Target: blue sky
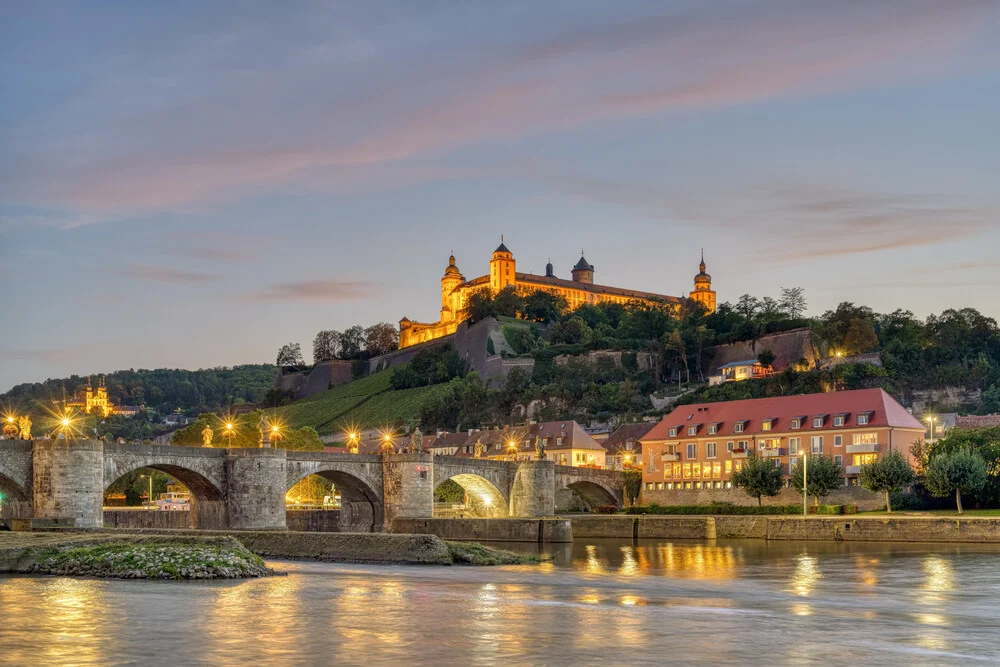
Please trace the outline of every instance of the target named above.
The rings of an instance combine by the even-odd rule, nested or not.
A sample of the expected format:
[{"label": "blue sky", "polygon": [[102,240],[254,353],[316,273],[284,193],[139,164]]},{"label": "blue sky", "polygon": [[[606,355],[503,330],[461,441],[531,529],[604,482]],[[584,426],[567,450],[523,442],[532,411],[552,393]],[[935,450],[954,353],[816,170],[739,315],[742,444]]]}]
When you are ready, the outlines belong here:
[{"label": "blue sky", "polygon": [[804,286],[813,314],[850,299],[884,311],[905,307],[921,317],[948,307],[972,306],[1000,318],[1000,192],[1000,2],[989,1],[554,2],[212,2],[8,2],[0,6],[0,267],[8,318],[0,344],[0,391],[19,382],[132,367],[201,367],[272,360],[281,343],[299,340],[307,351],[316,330],[385,321],[437,319],[439,279],[452,249],[467,278],[486,273],[489,254],[503,233],[522,270],[542,271],[549,257],[564,276],[585,248],[598,282],[676,295],[689,290],[702,246],[721,301],[746,293],[776,296],[781,286]]}]

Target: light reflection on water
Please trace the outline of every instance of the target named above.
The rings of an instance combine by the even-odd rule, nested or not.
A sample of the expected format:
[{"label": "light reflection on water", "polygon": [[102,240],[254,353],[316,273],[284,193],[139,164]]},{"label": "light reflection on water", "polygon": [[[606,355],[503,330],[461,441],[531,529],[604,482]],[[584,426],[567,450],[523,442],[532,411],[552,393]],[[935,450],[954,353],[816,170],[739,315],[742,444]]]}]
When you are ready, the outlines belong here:
[{"label": "light reflection on water", "polygon": [[[856,663],[861,655],[866,662],[930,664],[996,663],[1000,656],[993,601],[1000,595],[1000,549],[988,546],[785,543],[747,541],[689,542],[582,540],[550,549],[554,560],[541,566],[490,568],[387,567],[309,563],[280,563],[290,576],[240,582],[154,582],[28,577],[0,577],[0,662],[7,664],[153,665],[210,664],[498,664],[590,664],[599,660],[645,664],[708,662],[714,664]],[[507,545],[526,552],[537,546]]]}]

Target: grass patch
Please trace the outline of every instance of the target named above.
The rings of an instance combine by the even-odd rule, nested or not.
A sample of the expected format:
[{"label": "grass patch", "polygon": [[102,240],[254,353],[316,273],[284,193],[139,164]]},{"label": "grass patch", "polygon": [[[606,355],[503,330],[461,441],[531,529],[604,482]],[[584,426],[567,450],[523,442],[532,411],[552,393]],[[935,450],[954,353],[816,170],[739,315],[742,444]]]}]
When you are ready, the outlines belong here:
[{"label": "grass patch", "polygon": [[884,510],[866,511],[861,513],[867,516],[877,515],[890,516],[901,516],[938,517],[942,516],[957,517],[1000,517],[1000,509],[973,509],[969,510],[965,510],[960,516],[956,510],[895,510],[890,514]]},{"label": "grass patch", "polygon": [[446,540],[445,542],[451,554],[454,563],[458,565],[474,565],[485,566],[523,564],[536,564],[542,562],[542,556],[531,554],[521,554],[506,550],[489,547],[476,543],[459,542]]}]

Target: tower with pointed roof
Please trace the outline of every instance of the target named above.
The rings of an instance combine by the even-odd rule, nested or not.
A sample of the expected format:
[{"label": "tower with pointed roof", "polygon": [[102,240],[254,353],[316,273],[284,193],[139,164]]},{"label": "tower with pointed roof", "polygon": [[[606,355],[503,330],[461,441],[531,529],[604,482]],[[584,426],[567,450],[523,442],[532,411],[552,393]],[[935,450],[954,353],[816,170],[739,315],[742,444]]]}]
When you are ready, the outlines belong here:
[{"label": "tower with pointed roof", "polygon": [[449,322],[454,321],[461,304],[455,302],[459,301],[459,296],[457,293],[457,288],[466,281],[456,265],[456,260],[454,254],[450,254],[449,263],[441,280],[441,292],[442,296],[441,309],[441,322]]},{"label": "tower with pointed roof", "polygon": [[582,249],[580,259],[573,268],[571,272],[572,278],[573,281],[582,283],[593,284],[594,266],[588,263],[583,254]]},{"label": "tower with pointed roof", "polygon": [[505,245],[501,235],[501,243],[492,254],[490,262],[490,287],[494,292],[498,292],[508,285],[512,284],[516,282],[516,263],[511,252]]},{"label": "tower with pointed roof", "polygon": [[694,278],[694,290],[689,294],[689,298],[704,305],[709,313],[714,312],[716,308],[716,292],[712,289],[711,282],[711,276],[706,273],[706,265],[704,259],[704,253],[702,249],[701,260],[699,266],[699,272]]}]

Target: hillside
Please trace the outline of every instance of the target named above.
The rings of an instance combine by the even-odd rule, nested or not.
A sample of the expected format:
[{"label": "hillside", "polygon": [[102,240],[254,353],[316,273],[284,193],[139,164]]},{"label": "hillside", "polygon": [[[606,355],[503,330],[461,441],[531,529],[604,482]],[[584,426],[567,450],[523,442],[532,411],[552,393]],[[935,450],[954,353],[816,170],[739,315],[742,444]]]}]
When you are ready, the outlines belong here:
[{"label": "hillside", "polygon": [[389,425],[398,426],[419,418],[421,406],[430,398],[447,394],[450,390],[448,383],[394,390],[390,386],[390,372],[380,372],[309,397],[278,409],[279,414],[292,429],[310,425],[321,435],[340,433],[349,426],[360,428],[377,428]]},{"label": "hillside", "polygon": [[[179,409],[190,414],[227,409],[231,405],[261,402],[272,387],[278,369],[270,364],[256,364],[193,370],[177,369],[133,369],[114,371],[105,375],[110,400],[117,405],[144,405],[164,415]],[[68,377],[18,385],[0,396],[0,404],[19,410],[42,413],[56,401],[72,397],[87,385],[87,376],[72,375]],[[97,382],[98,373],[91,377]]]}]

